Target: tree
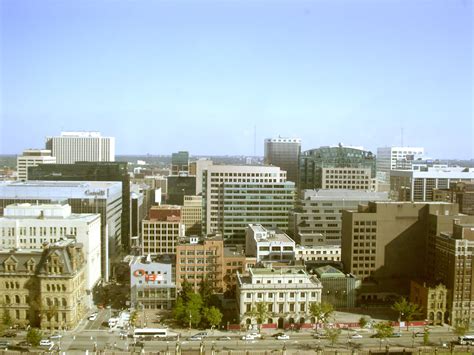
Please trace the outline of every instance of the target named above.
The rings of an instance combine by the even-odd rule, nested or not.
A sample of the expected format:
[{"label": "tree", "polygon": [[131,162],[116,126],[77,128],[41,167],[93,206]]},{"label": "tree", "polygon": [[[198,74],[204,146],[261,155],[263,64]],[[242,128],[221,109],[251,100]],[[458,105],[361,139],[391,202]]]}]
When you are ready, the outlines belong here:
[{"label": "tree", "polygon": [[423,342],[426,347],[429,343],[429,334],[430,336],[429,328],[427,327],[425,327],[423,335]]},{"label": "tree", "polygon": [[332,347],[337,342],[341,333],[341,329],[337,328],[326,328],[325,332],[327,336],[327,337],[331,343]]},{"label": "tree", "polygon": [[393,328],[390,322],[388,321],[386,322],[379,322],[374,325],[374,329],[376,330],[376,337],[380,339],[380,347],[381,349],[383,339],[385,339],[393,335]]},{"label": "tree", "polygon": [[464,336],[467,332],[469,329],[469,325],[465,323],[463,324],[459,324],[455,326],[454,325],[453,332],[458,336]]},{"label": "tree", "polygon": [[189,318],[189,323],[197,327],[200,324],[202,315],[201,311],[202,307],[202,299],[200,294],[196,294],[194,293],[190,295],[189,294],[189,299],[187,303],[186,304],[186,314]]},{"label": "tree", "polygon": [[261,325],[265,322],[265,320],[270,314],[269,310],[268,309],[268,304],[264,302],[257,302],[255,305],[248,314],[252,317],[257,319],[256,320],[258,325],[259,331],[259,333],[261,329]]},{"label": "tree", "polygon": [[415,316],[421,314],[421,307],[417,304],[412,303],[407,301],[405,297],[402,297],[392,305],[392,309],[398,312],[401,320],[403,316],[404,317],[408,324],[407,325],[407,331],[408,329],[409,323],[413,320]]},{"label": "tree", "polygon": [[10,314],[10,309],[4,306],[2,318],[2,324],[7,327],[10,327],[12,324],[13,323],[12,318]]},{"label": "tree", "polygon": [[179,294],[179,298],[180,297],[183,299],[184,303],[187,303],[189,299],[189,295],[193,294],[194,293],[192,285],[186,280],[188,279],[184,279],[184,280],[181,284],[181,290]]},{"label": "tree", "polygon": [[209,307],[211,308],[205,308],[203,311],[204,318],[205,318],[207,322],[211,325],[211,329],[212,328],[216,327],[221,323],[223,315],[218,308],[214,307]]},{"label": "tree", "polygon": [[368,321],[367,317],[364,316],[360,318],[358,323],[359,323],[360,328],[365,328],[366,326],[369,322],[369,319]]},{"label": "tree", "polygon": [[38,346],[42,338],[42,333],[39,329],[35,328],[30,328],[27,333],[26,337],[26,341],[34,346]]},{"label": "tree", "polygon": [[330,304],[325,302],[319,303],[321,302],[314,302],[310,304],[309,311],[312,316],[315,317],[317,326],[318,328],[320,323],[326,323],[331,315],[334,311],[334,307]]}]

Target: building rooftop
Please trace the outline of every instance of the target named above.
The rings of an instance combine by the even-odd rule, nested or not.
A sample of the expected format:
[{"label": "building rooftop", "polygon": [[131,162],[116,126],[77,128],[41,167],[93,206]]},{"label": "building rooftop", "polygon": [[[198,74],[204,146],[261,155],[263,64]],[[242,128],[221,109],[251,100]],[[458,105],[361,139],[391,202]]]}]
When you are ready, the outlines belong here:
[{"label": "building rooftop", "polygon": [[294,243],[294,240],[290,238],[287,234],[279,230],[275,229],[268,229],[259,224],[249,224],[248,226],[254,233],[254,239],[258,242],[273,242],[290,243]]},{"label": "building rooftop", "polygon": [[338,200],[344,199],[345,200],[352,200],[356,201],[361,200],[389,200],[388,192],[377,192],[366,190],[360,190],[338,189],[308,189],[303,191],[303,198],[306,200],[311,200],[313,201],[333,199]]},{"label": "building rooftop", "polygon": [[224,257],[236,257],[245,256],[245,250],[243,246],[235,246],[227,247],[228,246],[224,247]]},{"label": "building rooftop", "polygon": [[2,220],[25,219],[23,220],[33,219],[56,220],[60,219],[63,220],[79,220],[92,221],[95,219],[100,218],[100,214],[88,213],[71,213],[71,206],[68,204],[40,204],[19,203],[8,205],[4,210],[4,216],[0,217],[0,221]]}]

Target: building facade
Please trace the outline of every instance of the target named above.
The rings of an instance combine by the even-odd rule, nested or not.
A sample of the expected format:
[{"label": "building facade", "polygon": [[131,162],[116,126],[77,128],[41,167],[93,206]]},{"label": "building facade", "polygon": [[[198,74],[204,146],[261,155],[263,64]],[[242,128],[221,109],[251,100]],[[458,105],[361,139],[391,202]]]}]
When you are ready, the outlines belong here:
[{"label": "building facade", "polygon": [[18,250],[0,251],[0,306],[3,315],[8,313],[13,323],[22,326],[38,327],[44,329],[73,329],[83,318],[87,310],[86,291],[85,261],[81,245],[72,241],[63,241],[47,246],[42,250]]},{"label": "building facade", "polygon": [[326,302],[332,304],[336,309],[353,308],[356,306],[357,294],[357,290],[360,285],[360,281],[354,275],[346,274],[339,270],[331,266],[327,265],[314,269],[315,273],[322,284],[322,302]]},{"label": "building facade", "polygon": [[224,288],[223,270],[224,260],[224,247],[222,238],[218,236],[205,238],[193,237],[187,238],[186,242],[179,244],[176,249],[176,281],[177,287],[179,290],[185,279],[189,282],[196,292],[198,292],[200,283],[206,279],[210,282],[216,292],[223,292]]},{"label": "building facade", "polygon": [[184,196],[184,205],[182,208],[182,221],[185,225],[186,235],[201,235],[202,231],[202,196]]},{"label": "building facade", "polygon": [[166,200],[167,204],[179,205],[183,206],[184,202],[184,197],[187,195],[196,195],[196,176],[167,176],[167,194]]},{"label": "building facade", "polygon": [[224,247],[224,259],[223,263],[224,285],[224,292],[230,293],[235,296],[235,291],[237,283],[237,272],[241,273],[245,273],[249,271],[249,269],[255,267],[257,262],[255,257],[250,257],[245,255],[245,249],[241,246],[231,246],[227,247]]},{"label": "building facade", "polygon": [[110,275],[110,263],[120,260],[121,242],[122,189],[122,182],[103,182],[85,181],[81,182],[63,181],[29,181],[23,182],[0,183],[0,214],[3,214],[3,209],[8,205],[18,203],[29,203],[33,204],[50,203],[70,204],[72,213],[98,213],[101,217],[101,265],[102,277],[107,281]]},{"label": "building facade", "polygon": [[248,224],[259,223],[266,227],[274,227],[286,231],[288,227],[288,211],[294,207],[295,193],[295,183],[286,181],[286,172],[282,171],[277,167],[251,166],[217,165],[211,165],[204,171],[203,184],[203,230],[206,234],[221,233],[228,244],[245,244],[245,230]]},{"label": "building facade", "polygon": [[390,174],[391,170],[400,169],[406,169],[410,170],[413,162],[424,159],[424,147],[381,147],[377,149],[376,165],[378,174],[383,177],[383,181],[390,182]]},{"label": "building facade", "polygon": [[99,132],[61,132],[61,136],[49,137],[46,140],[46,148],[52,152],[52,156],[56,157],[57,164],[71,164],[82,161],[86,162],[111,162],[115,161],[115,137],[102,137]]},{"label": "building facade", "polygon": [[178,175],[183,173],[187,174],[189,170],[189,152],[185,151],[180,151],[176,153],[172,153],[171,162],[171,175]]},{"label": "building facade", "polygon": [[269,261],[274,262],[284,262],[288,263],[295,260],[295,242],[287,235],[281,231],[265,228],[259,224],[249,224],[249,225],[246,231],[245,255],[255,257],[257,262]]},{"label": "building facade", "polygon": [[237,274],[237,300],[239,312],[240,324],[248,326],[258,322],[251,314],[253,309],[257,303],[263,302],[267,304],[267,309],[270,314],[268,318],[264,320],[263,324],[274,324],[279,328],[283,328],[317,323],[311,315],[309,311],[311,302],[321,302],[322,285],[316,277],[308,275],[304,269],[298,268],[281,268],[277,269],[267,268],[251,268],[248,275]]},{"label": "building facade", "polygon": [[446,317],[447,303],[447,296],[448,292],[446,288],[443,284],[431,285],[425,282],[412,280],[410,288],[410,302],[419,305],[422,313],[423,318],[428,320],[433,325],[443,325]]},{"label": "building facade", "polygon": [[264,140],[264,164],[276,166],[287,172],[287,181],[298,183],[298,171],[299,157],[301,153],[301,139],[297,138],[269,138]]},{"label": "building facade", "polygon": [[23,152],[23,154],[17,157],[17,180],[24,181],[28,180],[28,168],[44,164],[52,164],[56,163],[56,157],[53,157],[50,150],[36,149],[28,149]]},{"label": "building facade", "polygon": [[341,262],[341,247],[339,246],[328,245],[316,246],[303,246],[297,245],[295,249],[295,259],[298,261],[304,261],[305,263],[318,262],[322,262],[326,261],[331,262]]}]

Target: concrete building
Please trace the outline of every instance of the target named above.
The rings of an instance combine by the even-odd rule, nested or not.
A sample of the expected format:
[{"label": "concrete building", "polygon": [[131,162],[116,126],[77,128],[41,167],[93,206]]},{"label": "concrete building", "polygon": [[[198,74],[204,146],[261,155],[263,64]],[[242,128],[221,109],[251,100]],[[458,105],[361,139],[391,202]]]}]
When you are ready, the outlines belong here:
[{"label": "concrete building", "polygon": [[267,261],[276,262],[284,262],[288,263],[295,260],[295,243],[289,236],[282,232],[277,230],[267,229],[259,224],[249,224],[246,231],[245,248],[245,255],[255,257],[257,262]]},{"label": "concrete building", "polygon": [[185,151],[180,151],[176,153],[172,153],[171,162],[171,175],[179,175],[183,173],[187,175],[189,170],[189,152]]},{"label": "concrete building", "polygon": [[445,317],[447,308],[447,296],[448,292],[446,288],[443,284],[430,284],[423,281],[412,280],[410,290],[410,302],[411,302],[420,306],[423,318],[428,320],[433,325],[443,325],[445,321]]},{"label": "concrete building", "polygon": [[72,214],[70,205],[44,205],[17,204],[7,206],[4,210],[4,217],[0,217],[0,248],[5,250],[18,249],[42,249],[46,243],[51,244],[62,240],[73,239],[82,245],[86,264],[86,289],[88,296],[86,300],[88,308],[92,306],[92,289],[101,280],[101,259],[100,214]]},{"label": "concrete building", "polygon": [[410,280],[424,277],[425,271],[429,214],[447,215],[457,213],[457,205],[439,202],[426,203],[376,202],[370,202],[367,206],[360,205],[357,211],[344,210],[342,216],[342,259],[345,271],[363,279],[367,285],[375,279],[376,287],[372,287],[373,295],[365,294],[363,301],[383,301],[376,296],[378,292],[388,295],[391,291],[394,295],[409,295]]},{"label": "concrete building", "polygon": [[301,139],[297,138],[267,138],[264,142],[264,164],[276,166],[287,172],[287,181],[298,183],[298,170],[299,158],[301,151]]},{"label": "concrete building", "polygon": [[122,182],[48,181],[28,181],[20,182],[0,183],[0,215],[3,215],[3,209],[8,205],[18,203],[29,203],[34,204],[53,203],[70,204],[72,213],[99,213],[101,217],[101,266],[102,276],[107,282],[110,272],[110,263],[120,260],[121,242],[122,189]]},{"label": "concrete building", "polygon": [[331,188],[341,188],[345,189],[350,188],[370,189],[372,181],[368,179],[375,179],[375,157],[371,152],[367,151],[360,147],[356,147],[344,146],[341,144],[337,146],[323,147],[306,151],[301,154],[299,168],[300,189],[314,189],[325,188],[322,186],[334,186]]},{"label": "concrete building", "polygon": [[269,318],[264,320],[263,324],[274,324],[277,328],[298,327],[316,323],[309,311],[311,302],[321,302],[321,296],[322,286],[320,281],[315,277],[307,274],[306,270],[299,268],[281,268],[277,269],[269,268],[251,268],[248,275],[243,275],[237,272],[237,300],[239,313],[240,323],[247,326],[257,323],[256,319],[249,314],[257,303],[263,302],[267,303],[270,314]]},{"label": "concrete building", "polygon": [[440,188],[433,189],[433,200],[436,201],[454,202],[459,204],[460,213],[471,215],[474,215],[474,182],[455,182],[450,184],[449,189],[438,189]]},{"label": "concrete building", "polygon": [[[342,211],[346,209],[356,209],[359,204],[371,201],[388,201],[388,193],[356,190],[330,189],[320,189],[318,190],[301,190],[301,199],[297,200],[295,210],[290,212],[289,217],[289,233],[295,240],[298,244],[306,246],[313,245],[341,245],[341,221]],[[313,237],[311,244],[302,240],[308,240]]]},{"label": "concrete building", "polygon": [[424,159],[424,147],[382,147],[377,149],[377,155],[376,160],[377,172],[385,182],[390,182],[390,174],[391,170],[402,169],[402,170],[411,169],[413,162]]},{"label": "concrete building", "polygon": [[46,148],[52,152],[52,156],[56,157],[57,164],[71,164],[82,161],[87,162],[111,162],[115,161],[115,137],[102,137],[99,132],[61,132],[61,136],[47,137],[46,142]]},{"label": "concrete building", "polygon": [[176,263],[176,280],[177,288],[180,289],[182,283],[186,280],[191,284],[197,293],[201,281],[205,279],[209,280],[217,293],[223,292],[224,288],[223,272],[224,258],[224,247],[222,237],[218,236],[204,238],[194,237],[187,238],[185,242],[177,246],[176,251],[177,258]]},{"label": "concrete building", "polygon": [[127,251],[130,246],[130,209],[131,199],[130,195],[131,191],[130,178],[128,171],[128,162],[76,162],[68,164],[50,164],[29,168],[29,180],[52,181],[101,181],[108,182],[117,181],[122,183],[122,203],[121,226],[121,241],[122,245],[120,247]]},{"label": "concrete building", "polygon": [[229,247],[224,247],[224,259],[223,263],[224,285],[224,292],[230,293],[235,295],[237,280],[236,276],[238,272],[242,274],[247,272],[257,264],[256,257],[250,257],[245,255],[245,249],[241,246],[231,246]]},{"label": "concrete building", "polygon": [[209,166],[213,165],[213,161],[208,159],[201,158],[196,161],[190,163],[190,168],[189,175],[195,176],[196,178],[196,195],[202,195],[203,187],[203,173]]},{"label": "concrete building", "polygon": [[130,275],[131,303],[132,307],[142,307],[145,309],[164,309],[171,310],[176,300],[175,267],[175,255],[162,255],[153,257],[149,256],[140,256],[134,257],[130,264]]},{"label": "concrete building", "polygon": [[433,189],[448,189],[451,183],[459,182],[474,183],[474,168],[450,167],[427,167],[426,169],[418,170],[395,170],[391,171],[390,183],[390,187],[393,198],[402,201],[433,201]]},{"label": "concrete building", "polygon": [[182,221],[185,225],[186,235],[201,235],[202,231],[202,196],[184,196],[184,205],[182,208]]},{"label": "concrete building", "polygon": [[51,156],[51,150],[35,149],[28,149],[23,151],[23,154],[17,157],[17,180],[24,181],[28,180],[28,168],[44,164],[52,164],[56,163],[56,157]]},{"label": "concrete building", "polygon": [[452,325],[468,325],[471,329],[474,325],[474,272],[473,268],[474,240],[474,224],[461,224],[457,221],[453,221],[452,232],[442,233],[436,238],[436,260],[435,273],[436,279],[445,285],[448,290],[447,303],[447,312],[445,317],[445,321]]},{"label": "concrete building", "polygon": [[243,244],[245,240],[245,229],[249,223],[260,223],[266,227],[274,227],[283,230],[288,230],[288,211],[294,207],[295,191],[294,182],[286,182],[286,172],[282,171],[277,167],[259,166],[213,165],[204,170],[203,191],[203,230],[206,234],[221,233],[228,244]]},{"label": "concrete building", "polygon": [[185,234],[185,226],[181,218],[181,207],[164,205],[165,206],[153,206],[150,210],[149,215],[149,219],[142,221],[142,234],[141,241],[142,255],[176,254],[176,249],[181,238],[184,238]]},{"label": "concrete building", "polygon": [[360,281],[354,275],[346,274],[339,270],[331,266],[327,265],[314,269],[316,274],[322,285],[322,302],[326,302],[332,304],[336,309],[353,308],[356,306],[357,295],[356,294],[357,290],[360,285]]},{"label": "concrete building", "polygon": [[341,262],[341,247],[339,246],[328,245],[318,246],[303,246],[297,245],[295,249],[295,259],[298,261],[304,261],[305,263],[330,261],[331,262]]},{"label": "concrete building", "polygon": [[74,329],[83,318],[87,310],[86,293],[85,261],[81,244],[68,240],[49,245],[42,250],[18,250],[0,251],[0,309],[3,314],[9,314],[13,324],[24,326],[38,327],[42,329]]}]

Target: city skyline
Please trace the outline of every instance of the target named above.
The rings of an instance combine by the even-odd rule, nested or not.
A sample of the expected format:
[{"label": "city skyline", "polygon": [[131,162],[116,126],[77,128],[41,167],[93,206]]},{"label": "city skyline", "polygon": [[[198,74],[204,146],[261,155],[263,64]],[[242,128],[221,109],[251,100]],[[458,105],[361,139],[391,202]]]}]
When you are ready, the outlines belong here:
[{"label": "city skyline", "polygon": [[[186,149],[193,155],[227,154],[232,155],[253,155],[256,126],[256,154],[263,156],[263,139],[280,136],[302,138],[302,151],[327,145],[343,144],[361,146],[375,154],[377,147],[401,145],[410,146],[423,146],[429,158],[474,158],[472,111],[472,3],[468,1],[425,3],[418,2],[378,3],[369,1],[267,2],[235,2],[191,1],[141,3],[124,1],[66,3],[5,0],[1,4],[1,67],[0,154],[20,154],[26,148],[43,148],[46,137],[73,130],[99,131],[105,136],[116,137],[116,154],[165,154]],[[439,144],[440,137],[456,144]]]}]

